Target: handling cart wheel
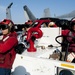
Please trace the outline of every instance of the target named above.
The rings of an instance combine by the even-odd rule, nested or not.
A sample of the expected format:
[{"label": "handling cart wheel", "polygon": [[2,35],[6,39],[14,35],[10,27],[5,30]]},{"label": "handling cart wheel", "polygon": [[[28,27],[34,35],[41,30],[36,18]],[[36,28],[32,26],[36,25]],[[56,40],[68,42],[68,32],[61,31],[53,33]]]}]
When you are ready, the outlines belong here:
[{"label": "handling cart wheel", "polygon": [[59,75],[75,75],[69,70],[64,69],[60,71]]}]

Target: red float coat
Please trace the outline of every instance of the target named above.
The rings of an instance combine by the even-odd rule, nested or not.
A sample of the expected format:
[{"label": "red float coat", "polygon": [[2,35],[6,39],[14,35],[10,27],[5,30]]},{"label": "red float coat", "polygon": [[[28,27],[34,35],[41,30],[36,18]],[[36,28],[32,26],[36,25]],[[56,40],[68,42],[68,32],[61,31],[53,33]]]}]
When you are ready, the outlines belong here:
[{"label": "red float coat", "polygon": [[[2,58],[2,59],[0,59],[0,68],[8,68],[8,69],[11,69],[12,68],[13,63],[16,56],[16,53],[14,49],[14,47],[18,44],[17,35],[16,32],[11,33],[5,36],[3,35],[3,37],[2,40],[0,40],[0,58]],[[4,58],[2,58],[3,56]],[[3,59],[3,60],[2,59]],[[2,62],[2,63],[1,63]]]},{"label": "red float coat", "polygon": [[62,30],[62,35],[65,36],[71,36],[71,37],[67,37],[67,39],[70,43],[68,50],[70,52],[75,52],[75,39],[74,41],[72,37],[74,37],[75,37],[75,32],[73,32],[67,29],[68,30]]}]

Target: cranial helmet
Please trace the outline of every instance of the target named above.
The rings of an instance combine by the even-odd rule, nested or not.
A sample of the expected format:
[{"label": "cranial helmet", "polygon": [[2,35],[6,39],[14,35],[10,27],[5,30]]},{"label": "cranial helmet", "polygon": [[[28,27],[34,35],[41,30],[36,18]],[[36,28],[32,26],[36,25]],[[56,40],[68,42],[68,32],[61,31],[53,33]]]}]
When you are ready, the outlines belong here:
[{"label": "cranial helmet", "polygon": [[29,21],[25,22],[25,27],[28,28],[32,26],[33,22],[32,20],[27,20]]},{"label": "cranial helmet", "polygon": [[11,20],[7,19],[4,19],[4,20],[0,22],[1,25],[1,23],[4,24],[9,25],[11,22],[14,26],[14,24]]},{"label": "cranial helmet", "polygon": [[27,24],[32,24],[34,22],[31,20],[26,21],[28,22],[24,22]]},{"label": "cranial helmet", "polygon": [[0,22],[0,28],[3,29],[3,30],[8,28],[11,32],[14,31],[14,24],[11,20],[7,19],[4,19],[4,20]]},{"label": "cranial helmet", "polygon": [[70,26],[73,27],[75,24],[75,17],[73,17],[70,22]]},{"label": "cranial helmet", "polygon": [[73,30],[73,28],[75,24],[75,20],[73,20],[70,22],[70,26],[69,27],[72,32]]}]

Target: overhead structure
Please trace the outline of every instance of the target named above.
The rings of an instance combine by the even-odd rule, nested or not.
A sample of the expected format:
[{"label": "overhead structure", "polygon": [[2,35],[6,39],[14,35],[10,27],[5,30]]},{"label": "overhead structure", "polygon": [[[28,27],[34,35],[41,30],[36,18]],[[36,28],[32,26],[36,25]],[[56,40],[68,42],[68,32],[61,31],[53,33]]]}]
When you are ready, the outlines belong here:
[{"label": "overhead structure", "polygon": [[6,9],[6,18],[11,20],[11,9],[10,11],[12,4],[13,6],[13,2],[11,3],[10,3],[8,7]]}]

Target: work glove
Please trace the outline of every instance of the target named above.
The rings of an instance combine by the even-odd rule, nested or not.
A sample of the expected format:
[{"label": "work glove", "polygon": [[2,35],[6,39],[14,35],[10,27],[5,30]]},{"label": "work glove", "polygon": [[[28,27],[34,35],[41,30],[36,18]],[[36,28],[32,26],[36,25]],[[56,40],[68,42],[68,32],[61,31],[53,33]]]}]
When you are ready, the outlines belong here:
[{"label": "work glove", "polygon": [[26,50],[26,48],[24,44],[25,43],[19,43],[15,48],[16,53],[21,54]]}]

